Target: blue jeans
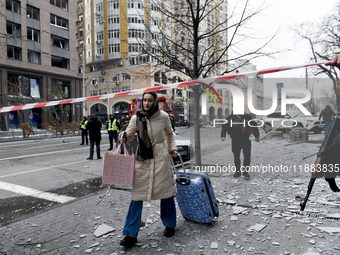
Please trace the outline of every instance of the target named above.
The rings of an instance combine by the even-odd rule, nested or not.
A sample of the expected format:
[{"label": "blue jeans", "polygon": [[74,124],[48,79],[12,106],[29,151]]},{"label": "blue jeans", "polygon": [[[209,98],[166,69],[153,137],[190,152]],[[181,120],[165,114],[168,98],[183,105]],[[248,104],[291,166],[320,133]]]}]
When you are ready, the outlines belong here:
[{"label": "blue jeans", "polygon": [[[132,200],[130,204],[129,209],[124,227],[123,234],[125,236],[129,236],[137,238],[141,222],[142,211],[143,205],[143,201],[134,201]],[[160,204],[160,210],[161,214],[160,216],[164,226],[166,227],[175,228],[176,224],[176,211],[175,206],[174,197],[169,197],[171,198],[161,199]]]},{"label": "blue jeans", "polygon": [[329,124],[330,126],[331,121],[324,121],[325,125],[325,129],[324,134],[326,136],[328,132]]}]

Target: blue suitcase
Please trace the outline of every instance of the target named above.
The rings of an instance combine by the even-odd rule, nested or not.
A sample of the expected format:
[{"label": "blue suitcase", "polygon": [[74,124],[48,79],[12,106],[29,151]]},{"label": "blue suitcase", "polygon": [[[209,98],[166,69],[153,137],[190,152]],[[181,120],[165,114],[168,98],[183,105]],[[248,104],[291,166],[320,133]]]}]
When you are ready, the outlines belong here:
[{"label": "blue suitcase", "polygon": [[181,213],[185,219],[190,220],[197,222],[204,223],[210,223],[213,219],[219,215],[219,210],[216,198],[209,178],[205,173],[193,171],[184,168],[182,160],[181,160],[183,169],[180,170],[175,174],[177,190],[176,199]]}]

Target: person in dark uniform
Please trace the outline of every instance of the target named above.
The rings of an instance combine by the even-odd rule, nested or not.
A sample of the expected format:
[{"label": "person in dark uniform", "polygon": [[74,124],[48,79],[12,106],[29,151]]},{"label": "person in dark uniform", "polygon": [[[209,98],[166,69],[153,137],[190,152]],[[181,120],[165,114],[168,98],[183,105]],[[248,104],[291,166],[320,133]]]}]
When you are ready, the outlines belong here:
[{"label": "person in dark uniform", "polygon": [[253,118],[248,114],[238,115],[231,114],[227,119],[227,123],[222,125],[221,138],[221,142],[225,141],[226,133],[228,133],[232,141],[232,151],[234,155],[234,160],[236,171],[233,177],[237,178],[241,176],[241,165],[240,154],[242,149],[244,157],[242,171],[245,178],[250,180],[250,176],[246,168],[250,166],[251,154],[251,142],[249,138],[252,133],[255,137],[255,141],[259,143],[259,132],[255,121],[249,121]]},{"label": "person in dark uniform", "polygon": [[86,126],[88,122],[87,118],[84,116],[82,121],[80,123],[80,127],[79,127],[81,131],[82,141],[83,142],[79,145],[84,145],[85,139],[86,141],[86,145],[88,145],[88,133],[86,127]]},{"label": "person in dark uniform", "polygon": [[107,128],[109,136],[110,148],[107,150],[113,150],[113,139],[114,139],[116,144],[117,144],[118,136],[118,130],[120,129],[120,125],[119,123],[113,114],[111,114],[107,124]]},{"label": "person in dark uniform", "polygon": [[94,148],[94,144],[96,144],[97,159],[101,159],[100,152],[101,131],[102,123],[100,120],[98,120],[97,116],[93,115],[92,115],[89,122],[87,123],[86,128],[88,131],[89,129],[90,145],[90,156],[86,159],[91,160],[93,160]]}]

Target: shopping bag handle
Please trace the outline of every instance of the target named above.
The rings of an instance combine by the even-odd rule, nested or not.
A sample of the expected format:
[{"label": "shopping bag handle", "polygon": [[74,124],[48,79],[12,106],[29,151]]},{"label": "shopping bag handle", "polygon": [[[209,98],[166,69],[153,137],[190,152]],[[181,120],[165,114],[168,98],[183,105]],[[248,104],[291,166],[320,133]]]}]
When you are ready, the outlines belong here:
[{"label": "shopping bag handle", "polygon": [[174,174],[176,177],[176,182],[182,185],[190,185],[190,179],[189,179],[185,168],[184,165],[181,155],[178,152],[177,154],[180,159],[180,160],[182,167],[184,175],[185,175],[186,181],[181,181],[179,178],[179,174],[183,174],[182,173],[178,173],[176,170],[174,162],[172,157],[170,155],[171,159],[171,163],[173,170]]},{"label": "shopping bag handle", "polygon": [[115,154],[113,155],[120,154],[119,151],[120,153],[121,145],[123,144],[124,148],[124,155],[130,155],[128,152],[127,148],[126,147],[125,143],[124,143],[120,143],[116,150],[112,153]]}]

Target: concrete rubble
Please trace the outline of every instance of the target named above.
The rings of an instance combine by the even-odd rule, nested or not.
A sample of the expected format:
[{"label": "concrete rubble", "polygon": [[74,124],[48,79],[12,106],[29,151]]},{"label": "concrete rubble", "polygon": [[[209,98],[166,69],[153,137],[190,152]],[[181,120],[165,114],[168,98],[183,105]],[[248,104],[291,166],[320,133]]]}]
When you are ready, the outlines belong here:
[{"label": "concrete rubble", "polygon": [[[318,254],[340,254],[339,238],[340,234],[339,208],[340,202],[340,194],[332,192],[324,179],[317,179],[304,212],[300,212],[299,204],[306,194],[310,173],[296,171],[292,173],[250,173],[251,180],[246,180],[242,177],[236,179],[232,177],[232,173],[209,174],[219,205],[219,216],[210,224],[202,224],[184,220],[177,205],[177,219],[176,234],[170,238],[163,237],[164,228],[160,218],[159,201],[144,202],[143,208],[142,225],[136,246],[127,251],[118,244],[123,237],[122,232],[130,200],[130,194],[127,190],[111,189],[109,193],[105,190],[56,206],[51,209],[21,218],[0,227],[0,254],[92,254],[96,255],[103,254],[113,255],[124,254],[189,254],[303,254],[307,255]],[[259,143],[252,143],[252,165],[268,164],[263,157],[264,152],[273,154],[270,160],[271,165],[290,164],[301,165],[309,162],[301,160],[302,156],[308,155],[316,152],[316,145],[303,143],[285,147],[285,150],[278,150],[276,146],[283,146],[287,142],[279,140],[275,140],[275,146],[269,141],[264,140]],[[226,150],[203,156],[203,162],[212,163],[222,159],[228,163],[233,161],[229,146]]]}]

